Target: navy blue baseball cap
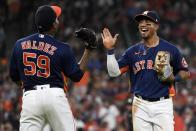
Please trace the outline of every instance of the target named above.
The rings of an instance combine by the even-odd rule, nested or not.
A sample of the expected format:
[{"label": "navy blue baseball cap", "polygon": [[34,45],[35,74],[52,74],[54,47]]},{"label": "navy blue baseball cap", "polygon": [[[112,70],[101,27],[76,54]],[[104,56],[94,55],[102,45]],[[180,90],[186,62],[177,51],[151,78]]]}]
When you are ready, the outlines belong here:
[{"label": "navy blue baseball cap", "polygon": [[50,30],[50,29],[55,21],[57,17],[58,18],[60,16],[61,12],[61,8],[57,6],[53,6],[45,5],[44,6],[40,6],[37,10],[35,16],[35,23],[37,28],[39,32],[42,32]]},{"label": "navy blue baseball cap", "polygon": [[144,19],[147,19],[152,21],[156,23],[157,24],[161,23],[160,22],[160,20],[156,12],[152,11],[145,11],[140,14],[136,15],[134,19],[138,22],[139,22]]}]

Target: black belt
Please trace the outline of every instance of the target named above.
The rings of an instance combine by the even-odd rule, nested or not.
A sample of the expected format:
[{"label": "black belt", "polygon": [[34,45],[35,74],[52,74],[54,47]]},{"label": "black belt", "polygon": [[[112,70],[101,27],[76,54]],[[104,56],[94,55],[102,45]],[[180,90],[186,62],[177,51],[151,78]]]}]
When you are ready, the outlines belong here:
[{"label": "black belt", "polygon": [[[34,87],[24,87],[24,92],[32,90],[38,90]],[[51,87],[50,85],[50,88],[61,88],[59,87]]]},{"label": "black belt", "polygon": [[38,90],[33,87],[25,87],[24,90],[24,92],[32,90]]},{"label": "black belt", "polygon": [[137,94],[135,94],[136,97],[141,99],[146,100],[152,102],[154,102],[166,99],[170,98],[169,95],[158,98],[148,98],[141,96]]}]

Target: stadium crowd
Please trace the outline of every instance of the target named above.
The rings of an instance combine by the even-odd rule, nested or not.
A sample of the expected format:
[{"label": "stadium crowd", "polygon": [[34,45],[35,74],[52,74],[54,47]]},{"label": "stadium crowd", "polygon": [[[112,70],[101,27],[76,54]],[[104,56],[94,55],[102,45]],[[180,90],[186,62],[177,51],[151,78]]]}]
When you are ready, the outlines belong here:
[{"label": "stadium crowd", "polygon": [[68,43],[72,48],[78,60],[80,58],[84,47],[74,37],[74,31],[81,27],[86,27],[94,29],[97,33],[99,40],[98,49],[93,53],[92,58],[89,64],[88,69],[83,78],[79,83],[73,83],[68,79],[69,90],[67,94],[76,122],[77,131],[132,131],[131,122],[131,99],[127,99],[132,96],[130,94],[128,73],[118,78],[110,78],[107,73],[106,66],[106,51],[102,45],[100,33],[104,27],[108,27],[114,33],[119,33],[120,35],[115,52],[117,59],[127,47],[139,42],[139,34],[137,30],[137,23],[132,19],[138,12],[149,9],[158,11],[161,21],[159,35],[165,39],[175,44],[180,50],[188,62],[191,73],[191,77],[185,82],[177,83],[177,93],[174,99],[174,109],[175,131],[196,131],[196,42],[196,8],[193,7],[196,5],[196,0],[107,0],[54,0],[45,0],[41,1],[35,0],[1,0],[0,3],[0,86],[0,131],[19,131],[19,121],[22,102],[22,91],[19,86],[12,82],[9,76],[8,65],[11,50],[16,40],[25,36],[36,32],[34,21],[34,15],[38,6],[45,4],[58,4],[62,9],[62,14],[60,17],[60,28],[55,38]]}]

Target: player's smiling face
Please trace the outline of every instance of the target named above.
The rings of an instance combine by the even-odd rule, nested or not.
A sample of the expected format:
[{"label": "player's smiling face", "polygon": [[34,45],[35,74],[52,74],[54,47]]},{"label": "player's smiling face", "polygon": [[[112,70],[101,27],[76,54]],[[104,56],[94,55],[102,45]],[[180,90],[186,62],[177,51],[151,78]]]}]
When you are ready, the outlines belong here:
[{"label": "player's smiling face", "polygon": [[139,27],[139,31],[143,39],[147,39],[154,35],[158,28],[158,24],[157,24],[150,20],[144,19],[140,21],[139,24],[138,29]]}]

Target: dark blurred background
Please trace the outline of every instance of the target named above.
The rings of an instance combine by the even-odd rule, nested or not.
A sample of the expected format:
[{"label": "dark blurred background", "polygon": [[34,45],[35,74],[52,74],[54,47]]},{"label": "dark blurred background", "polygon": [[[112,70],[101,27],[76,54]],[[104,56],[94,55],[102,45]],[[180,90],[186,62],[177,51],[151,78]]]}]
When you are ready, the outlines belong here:
[{"label": "dark blurred background", "polygon": [[[107,73],[106,62],[106,51],[102,44],[100,33],[104,27],[109,28],[113,34],[118,33],[120,34],[115,52],[117,59],[121,56],[124,50],[130,46],[139,42],[140,38],[137,28],[137,23],[132,19],[137,13],[146,10],[156,10],[161,20],[159,32],[159,36],[176,45],[188,62],[191,73],[191,77],[185,82],[177,83],[177,95],[173,98],[174,102],[174,109],[175,131],[196,131],[196,56],[196,0],[107,0],[22,0],[0,0],[0,131],[19,131],[19,122],[22,100],[22,91],[19,86],[12,82],[8,74],[8,65],[11,50],[17,39],[27,36],[36,32],[36,28],[34,22],[34,17],[36,9],[41,5],[46,4],[59,5],[62,9],[62,14],[60,17],[60,26],[56,38],[67,43],[72,47],[77,58],[79,61],[84,49],[83,44],[76,40],[74,36],[74,32],[81,27],[87,27],[96,31],[99,38],[99,45],[97,50],[92,54],[92,58],[89,64],[88,70],[80,83],[73,83],[68,79],[69,91],[68,95],[72,110],[76,120],[76,126],[78,131],[132,131],[131,126],[131,101],[126,100],[131,96],[129,92],[129,78],[127,73],[118,78],[110,78]],[[50,131],[50,128],[46,126],[45,131]]]}]

